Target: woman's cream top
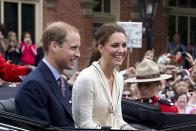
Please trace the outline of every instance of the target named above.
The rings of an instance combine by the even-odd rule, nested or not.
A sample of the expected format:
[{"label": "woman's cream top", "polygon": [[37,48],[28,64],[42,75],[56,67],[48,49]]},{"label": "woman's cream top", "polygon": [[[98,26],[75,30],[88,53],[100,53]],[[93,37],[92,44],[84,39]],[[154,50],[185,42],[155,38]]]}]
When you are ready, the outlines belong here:
[{"label": "woman's cream top", "polygon": [[104,73],[97,62],[94,62],[91,66],[85,69],[81,72],[80,73],[75,82],[73,87],[72,98],[72,108],[73,118],[75,122],[75,127],[80,128],[99,128],[102,126],[112,126],[110,127],[119,129],[127,124],[123,119],[122,117],[121,104],[121,100],[123,89],[124,81],[122,76],[115,70],[113,73],[114,77],[114,81],[113,85],[112,96],[111,93],[110,88],[108,82]]}]

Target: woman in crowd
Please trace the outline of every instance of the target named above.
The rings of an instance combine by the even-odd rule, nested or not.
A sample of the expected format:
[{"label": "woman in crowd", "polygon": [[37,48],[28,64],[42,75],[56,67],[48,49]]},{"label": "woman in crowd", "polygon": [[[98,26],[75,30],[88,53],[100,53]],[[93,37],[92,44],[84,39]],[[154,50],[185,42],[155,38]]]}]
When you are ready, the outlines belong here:
[{"label": "woman in crowd", "polygon": [[180,93],[182,94],[178,94],[176,97],[176,105],[178,109],[178,111],[180,114],[184,114],[185,112],[186,107],[189,99],[187,94],[185,93]]},{"label": "woman in crowd", "polygon": [[178,81],[174,84],[173,88],[175,91],[176,95],[178,95],[182,93],[188,93],[188,85],[186,81],[182,79]]},{"label": "woman in crowd", "polygon": [[121,65],[125,57],[127,52],[125,32],[122,28],[115,24],[109,23],[111,24],[106,24],[100,27],[95,35],[96,47],[96,51],[92,53],[92,58],[91,56],[90,62],[94,62],[90,66],[82,71],[77,78],[74,84],[72,95],[72,107],[73,117],[75,122],[75,126],[81,128],[96,128],[100,129],[103,126],[110,126],[113,128],[121,129],[125,129],[129,130],[134,129],[124,121],[122,117],[121,104],[121,100],[123,89],[123,84],[124,84],[122,75],[117,72],[116,68]]},{"label": "woman in crowd", "polygon": [[35,62],[37,54],[37,50],[36,45],[32,43],[31,34],[29,32],[25,32],[23,36],[23,43],[22,41],[20,45],[21,53],[21,61],[22,65],[35,65]]},{"label": "woman in crowd", "polygon": [[6,52],[7,48],[7,44],[6,33],[5,25],[4,24],[0,24],[0,52],[4,59],[5,57]]},{"label": "woman in crowd", "polygon": [[188,114],[196,114],[196,88],[195,86],[191,94],[190,99],[186,107],[185,113]]},{"label": "woman in crowd", "polygon": [[16,36],[16,33],[12,31],[11,30],[8,34],[8,46],[6,54],[6,60],[9,60],[11,63],[16,64],[18,65],[20,62],[20,51]]},{"label": "woman in crowd", "polygon": [[126,86],[128,87],[125,87],[123,91],[122,98],[128,99],[132,100],[133,98],[133,93],[130,87]]},{"label": "woman in crowd", "polygon": [[144,58],[147,59],[153,60],[154,58],[154,50],[149,50],[145,52]]}]

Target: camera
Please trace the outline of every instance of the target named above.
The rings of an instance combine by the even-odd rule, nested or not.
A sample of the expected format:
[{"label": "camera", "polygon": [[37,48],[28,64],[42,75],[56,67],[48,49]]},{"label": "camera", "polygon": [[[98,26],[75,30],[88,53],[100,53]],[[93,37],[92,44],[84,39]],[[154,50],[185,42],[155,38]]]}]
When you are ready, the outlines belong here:
[{"label": "camera", "polygon": [[182,52],[182,57],[186,57],[187,56],[186,52]]}]

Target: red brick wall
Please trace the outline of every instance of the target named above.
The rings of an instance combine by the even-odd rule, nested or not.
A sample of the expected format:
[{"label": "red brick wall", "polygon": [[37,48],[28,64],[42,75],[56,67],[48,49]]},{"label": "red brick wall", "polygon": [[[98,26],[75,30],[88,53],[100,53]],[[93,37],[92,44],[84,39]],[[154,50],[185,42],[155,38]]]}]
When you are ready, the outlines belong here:
[{"label": "red brick wall", "polygon": [[81,54],[81,57],[79,63],[79,69],[81,69],[87,66],[88,64],[89,57],[91,52],[92,44],[92,39],[93,21],[92,17],[82,17],[81,24],[80,33],[81,31],[82,45],[80,50]]},{"label": "red brick wall", "polygon": [[90,45],[92,37],[91,38],[92,30],[92,17],[88,17],[82,16],[81,11],[82,13],[81,8],[80,1],[78,0],[57,0],[56,7],[54,8],[48,8],[46,0],[44,0],[44,9],[43,13],[44,17],[43,19],[44,27],[46,27],[48,23],[50,23],[56,21],[63,21],[71,24],[77,27],[80,31],[81,39],[81,43],[82,45],[80,50],[81,52],[81,57],[79,61],[79,69],[83,68],[86,66],[89,56]]},{"label": "red brick wall", "polygon": [[165,52],[166,47],[167,43],[167,37],[168,31],[167,33],[168,29],[167,22],[168,21],[167,17],[163,15],[163,10],[161,5],[160,3],[159,8],[157,12],[157,16],[154,21],[155,21],[154,24],[154,26],[153,31],[154,29],[153,36],[153,48],[155,49],[155,53],[156,57],[157,57]]},{"label": "red brick wall", "polygon": [[47,0],[44,0],[44,9],[43,13],[44,17],[43,21],[44,23],[44,27],[49,23],[53,22],[54,21],[63,21],[69,23],[70,23],[75,26],[79,28],[80,26],[81,13],[80,2],[77,0],[56,0],[56,7],[52,8],[48,8],[48,5]]},{"label": "red brick wall", "polygon": [[[166,46],[167,28],[167,17],[163,16],[162,7],[160,3],[158,10],[157,11],[157,15],[154,21],[153,29],[152,40],[152,48],[156,49],[155,50],[155,57],[157,57],[161,54],[164,53]],[[144,33],[143,36],[142,48],[137,49],[135,48],[131,51],[133,52],[127,52],[130,54],[128,54],[130,58],[129,61],[129,66],[134,66],[136,62],[138,62],[142,60],[144,55],[146,51],[146,36]],[[129,8],[131,8],[131,0],[124,0],[122,1],[121,2],[121,21],[126,21],[131,20],[130,10]],[[121,68],[123,69],[127,67],[127,59],[126,59],[123,64]]]},{"label": "red brick wall", "polygon": [[121,21],[127,21],[131,20],[131,12],[130,8],[131,4],[131,0],[120,0],[120,17]]},{"label": "red brick wall", "polygon": [[[80,50],[81,52],[81,57],[79,61],[79,69],[86,67],[89,58],[92,42],[92,31],[93,21],[92,17],[83,16],[81,13],[82,11],[81,7],[80,2],[79,0],[57,0],[56,8],[48,8],[47,5],[47,0],[44,0],[44,12],[43,10],[44,17],[43,19],[45,28],[48,23],[59,20],[64,21],[70,23],[75,26],[80,30],[81,38],[82,42],[81,40],[82,45]],[[155,18],[153,36],[152,42],[152,46],[155,50],[155,55],[157,56],[164,52],[165,46],[166,46],[167,28],[167,20],[162,14],[162,8],[160,5],[157,13],[157,17]],[[120,0],[120,17],[121,21],[127,21],[132,20],[131,17],[131,0]],[[129,53],[130,57],[130,61],[129,64],[130,66],[134,66],[135,62],[140,61],[141,61],[143,57],[146,50],[146,38],[144,33],[143,40],[143,48],[141,49],[133,49],[133,52]],[[125,60],[121,68],[123,69],[126,68],[127,64],[127,60]]]}]

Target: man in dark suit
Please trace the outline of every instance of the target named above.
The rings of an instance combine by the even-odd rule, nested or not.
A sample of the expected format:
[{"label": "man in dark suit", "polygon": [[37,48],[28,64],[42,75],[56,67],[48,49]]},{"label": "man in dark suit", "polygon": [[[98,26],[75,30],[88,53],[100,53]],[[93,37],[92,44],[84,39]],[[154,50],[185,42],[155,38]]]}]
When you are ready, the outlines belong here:
[{"label": "man in dark suit", "polygon": [[20,86],[20,88],[17,93],[15,103],[16,109],[16,113],[22,115],[38,119],[49,122],[50,126],[61,127],[74,127],[74,122],[72,118],[71,105],[71,93],[67,81],[64,80],[59,83],[59,79],[63,77],[61,75],[64,69],[73,69],[75,61],[80,57],[79,46],[80,48],[80,38],[79,31],[74,27],[66,23],[62,22],[55,22],[48,26],[43,34],[42,39],[42,43],[44,52],[44,56],[43,60],[39,63],[38,67],[28,76],[24,80]]}]

